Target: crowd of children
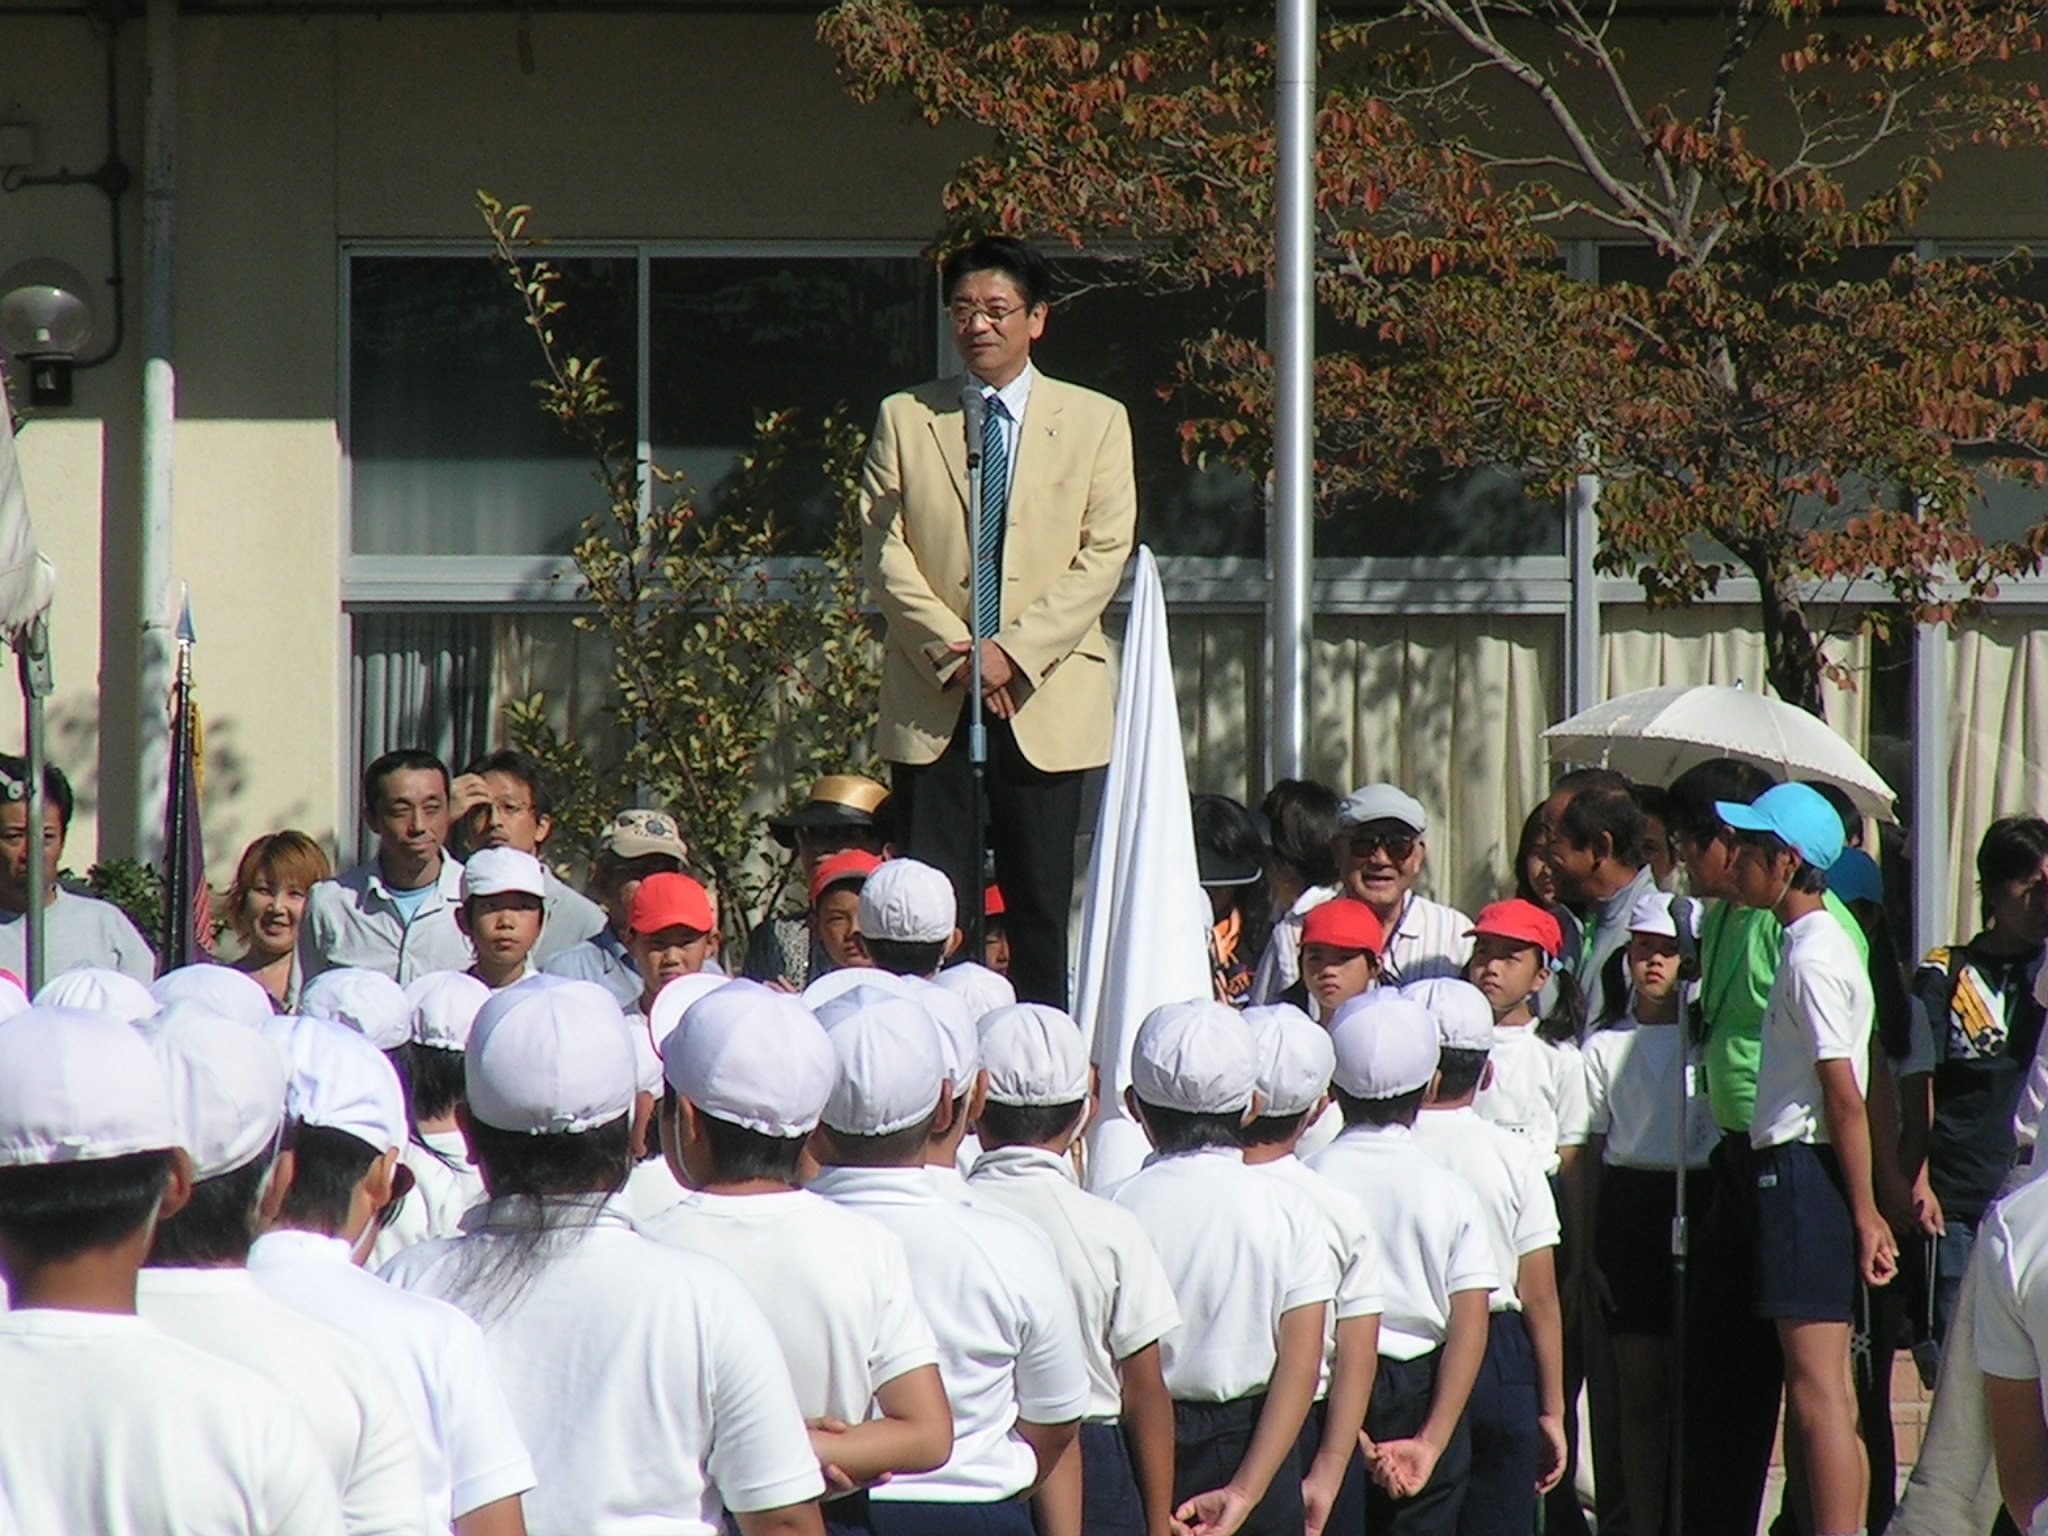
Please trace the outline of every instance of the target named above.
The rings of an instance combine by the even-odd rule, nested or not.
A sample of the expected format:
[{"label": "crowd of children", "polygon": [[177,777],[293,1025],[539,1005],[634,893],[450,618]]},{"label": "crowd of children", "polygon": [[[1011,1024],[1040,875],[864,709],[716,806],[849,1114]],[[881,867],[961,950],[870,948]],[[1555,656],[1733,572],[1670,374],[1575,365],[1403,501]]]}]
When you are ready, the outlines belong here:
[{"label": "crowd of children", "polygon": [[[1463,915],[1414,894],[1427,815],[1394,786],[1276,789],[1290,869],[1214,996],[1164,1004],[1134,1032],[1123,1108],[1154,1150],[1134,1176],[1098,1189],[1079,1150],[1108,1076],[1067,1013],[1016,999],[997,970],[962,956],[952,883],[933,868],[861,847],[820,848],[806,866],[810,921],[769,946],[803,965],[769,984],[722,974],[712,895],[681,868],[634,869],[606,882],[605,930],[537,970],[552,878],[532,851],[485,846],[453,875],[467,969],[325,968],[279,1013],[266,975],[201,965],[144,985],[114,971],[70,970],[30,999],[0,988],[0,1471],[0,1532],[176,1532],[979,1536],[1519,1536],[1570,1527],[1581,1385],[1588,1387],[1603,1531],[1660,1536],[1673,1503],[1701,1494],[1683,1530],[1751,1536],[1755,1504],[1708,1498],[1668,1433],[1725,1334],[1737,1385],[1744,1351],[1768,1346],[1785,1402],[1792,1529],[1813,1536],[1864,1531],[1873,1499],[1851,1378],[1851,1317],[1898,1270],[1899,1238],[1880,1206],[1896,1142],[1873,1126],[1876,1000],[1864,935],[1828,887],[1846,829],[1821,793],[1715,769],[1656,802],[1692,894],[1667,895],[1643,862],[1640,802],[1609,776],[1573,775],[1531,825],[1551,885]],[[2003,1497],[2026,1529],[2048,1532],[2048,1199],[2032,1184],[1976,1213],[1970,1321]],[[1708,1424],[1720,1474],[1740,1486],[1749,1452]],[[1683,1287],[1691,1230],[1703,1273]]]}]

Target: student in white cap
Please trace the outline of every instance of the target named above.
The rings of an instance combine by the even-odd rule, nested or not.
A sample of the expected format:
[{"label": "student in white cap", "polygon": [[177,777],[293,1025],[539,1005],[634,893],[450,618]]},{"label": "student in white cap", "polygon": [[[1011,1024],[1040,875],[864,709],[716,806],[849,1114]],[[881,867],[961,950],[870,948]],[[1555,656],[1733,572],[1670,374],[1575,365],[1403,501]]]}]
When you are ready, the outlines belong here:
[{"label": "student in white cap", "polygon": [[244,971],[208,960],[169,970],[151,985],[149,991],[160,1007],[182,1000],[197,1002],[209,1011],[261,1029],[278,1011],[271,996],[262,983]]},{"label": "student in white cap", "polygon": [[356,1029],[381,1051],[396,1051],[411,1038],[413,1007],[404,988],[383,973],[361,968],[342,967],[328,970],[304,984],[299,1007],[302,1015],[336,1020]]},{"label": "student in white cap", "polygon": [[256,1284],[244,1267],[256,1233],[276,1219],[292,1180],[293,1155],[281,1149],[288,1067],[275,1044],[252,1028],[181,1004],[166,1015],[149,1041],[169,1087],[174,1125],[194,1171],[190,1201],[159,1223],[138,1287],[138,1312],[167,1333],[261,1374],[301,1406],[342,1498],[345,1528],[353,1535],[425,1531],[421,1457],[391,1379],[365,1347],[270,1298]]},{"label": "student in white cap", "polygon": [[179,1144],[162,1070],[143,1038],[112,1016],[48,1008],[24,1012],[0,1025],[0,1268],[13,1304],[0,1318],[0,1525],[17,1532],[94,1532],[125,1536],[177,1531],[226,1536],[340,1536],[340,1498],[304,1417],[287,1396],[257,1375],[163,1333],[136,1315],[136,1275],[160,1217],[177,1212],[191,1192],[191,1162]]},{"label": "student in white cap", "polygon": [[1491,1004],[1477,987],[1462,980],[1438,978],[1410,985],[1403,993],[1429,1011],[1438,1028],[1440,1051],[1437,1079],[1412,1130],[1416,1146],[1471,1186],[1480,1201],[1500,1280],[1490,1296],[1488,1342],[1468,1406],[1473,1471],[1457,1526],[1462,1536],[1532,1536],[1539,1494],[1555,1486],[1565,1466],[1562,1314],[1555,1261],[1561,1226],[1539,1153],[1527,1141],[1477,1116],[1471,1102],[1487,1075],[1494,1023]]},{"label": "student in white cap", "polygon": [[1310,1168],[1356,1198],[1372,1216],[1386,1276],[1377,1368],[1366,1424],[1372,1486],[1367,1489],[1368,1529],[1403,1536],[1453,1536],[1472,1461],[1464,1410],[1486,1349],[1489,1296],[1499,1277],[1476,1194],[1416,1146],[1412,1129],[1437,1072],[1440,1049],[1436,1022],[1424,1007],[1394,992],[1375,991],[1343,1005],[1332,1020],[1333,1088],[1346,1128],[1333,1143],[1310,1159]]},{"label": "student in white cap", "polygon": [[447,1304],[399,1290],[358,1267],[355,1261],[394,1189],[408,1132],[403,1090],[391,1063],[355,1031],[332,1021],[301,1018],[292,1031],[286,1107],[293,1176],[274,1225],[250,1248],[247,1268],[259,1287],[274,1299],[359,1341],[384,1365],[411,1418],[420,1453],[428,1528],[461,1536],[518,1536],[520,1494],[534,1485],[533,1471],[475,1322]]},{"label": "student in white cap", "polygon": [[743,1536],[819,1532],[820,1472],[769,1324],[739,1281],[720,1265],[652,1242],[636,1231],[612,1200],[626,1180],[642,1115],[629,1029],[610,993],[595,983],[535,978],[495,994],[478,1015],[467,1049],[466,1099],[457,1113],[492,1198],[466,1221],[463,1235],[409,1247],[384,1272],[394,1283],[453,1303],[479,1322],[539,1480],[523,1504],[533,1536],[659,1530],[713,1536],[729,1511]]},{"label": "student in white cap", "polygon": [[1370,1215],[1349,1195],[1307,1168],[1297,1152],[1301,1138],[1327,1107],[1335,1056],[1328,1032],[1291,1004],[1247,1007],[1242,1017],[1253,1032],[1261,1110],[1245,1129],[1245,1162],[1307,1195],[1323,1213],[1325,1238],[1338,1279],[1325,1325],[1324,1352],[1315,1398],[1297,1446],[1310,1529],[1363,1531],[1366,1472],[1358,1443],[1376,1372],[1384,1280]]},{"label": "student in white cap", "polygon": [[689,1191],[680,1202],[642,1225],[648,1237],[717,1259],[733,1270],[763,1307],[786,1361],[820,1461],[857,1489],[823,1505],[828,1533],[872,1531],[865,1486],[887,1476],[932,1471],[951,1453],[953,1430],[932,1331],[914,1300],[910,1268],[901,1240],[880,1222],[798,1187],[799,1160],[837,1077],[837,1059],[821,1025],[795,998],[750,981],[737,981],[696,1000],[664,1042],[665,1087],[658,1113],[661,1143],[672,1173]]},{"label": "student in white cap", "polygon": [[1005,976],[974,960],[960,960],[941,969],[933,979],[936,985],[960,998],[966,1006],[970,1017],[978,1027],[982,1019],[995,1010],[1016,1005],[1017,999],[1014,988]]},{"label": "student in white cap", "polygon": [[461,869],[461,903],[455,912],[456,924],[476,952],[469,973],[495,991],[535,973],[531,956],[542,935],[548,873],[536,855],[506,845],[478,849]]},{"label": "student in white cap", "polygon": [[1095,1107],[1091,1068],[1078,1025],[1051,1005],[1026,1003],[1002,1007],[983,1016],[979,1029],[985,1085],[977,1130],[983,1149],[968,1179],[974,1195],[1030,1221],[1049,1241],[1079,1313],[1090,1401],[1078,1435],[1084,1532],[1091,1536],[1141,1536],[1168,1528],[1173,1506],[1173,1411],[1160,1360],[1160,1340],[1182,1320],[1168,1277],[1138,1219],[1115,1203],[1081,1190],[1068,1154]]},{"label": "student in white cap", "polygon": [[34,1006],[93,1012],[109,1015],[131,1024],[150,1018],[161,1006],[146,983],[111,968],[83,966],[61,972],[44,983],[35,995]]},{"label": "student in white cap", "polygon": [[955,895],[951,879],[935,867],[912,858],[896,858],[883,861],[869,874],[862,887],[855,921],[864,947],[879,969],[902,975],[933,978],[960,943]]},{"label": "student in white cap", "polygon": [[[886,994],[853,995],[828,1028],[838,1070],[813,1145],[824,1168],[809,1186],[818,1194],[881,1221],[900,1238],[908,1255],[913,1291],[933,1329],[954,1425],[952,1454],[935,1472],[899,1477],[870,1492],[871,1519],[882,1536],[1030,1536],[1034,1524],[1024,1499],[1045,1480],[1073,1442],[1089,1393],[1077,1320],[1048,1246],[1020,1220],[959,1202],[939,1189],[924,1164],[927,1145],[954,1112],[936,1025],[917,1002]],[[1078,1536],[1078,1510],[1047,1507],[1046,1536]]]},{"label": "student in white cap", "polygon": [[1320,1208],[1304,1194],[1245,1165],[1241,1151],[1243,1128],[1258,1112],[1252,1033],[1234,1007],[1208,1000],[1155,1008],[1134,1038],[1127,1108],[1157,1150],[1152,1160],[1114,1191],[1115,1202],[1136,1214],[1165,1267],[1184,1321],[1162,1341],[1163,1377],[1176,1406],[1175,1519],[1196,1529],[1243,1530],[1258,1536],[1293,1536],[1304,1528],[1303,1489],[1296,1445],[1313,1400],[1323,1357],[1325,1316],[1338,1281]]},{"label": "student in white cap", "polygon": [[461,1216],[486,1198],[481,1177],[471,1161],[454,1112],[464,1092],[464,1052],[477,1014],[492,994],[489,986],[465,971],[436,971],[419,977],[403,990],[412,1007],[410,1038],[390,1054],[407,1088],[413,1130],[403,1150],[402,1163],[412,1174],[413,1185],[393,1216],[383,1222],[372,1256],[376,1268],[404,1247],[430,1237],[455,1236]]}]

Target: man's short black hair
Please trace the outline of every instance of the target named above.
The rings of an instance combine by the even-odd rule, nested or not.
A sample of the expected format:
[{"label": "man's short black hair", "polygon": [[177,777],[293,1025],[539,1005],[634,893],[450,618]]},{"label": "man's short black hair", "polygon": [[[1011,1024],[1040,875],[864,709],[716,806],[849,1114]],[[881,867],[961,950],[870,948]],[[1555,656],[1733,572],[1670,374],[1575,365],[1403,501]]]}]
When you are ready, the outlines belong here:
[{"label": "man's short black hair", "polygon": [[412,1118],[415,1123],[436,1119],[451,1113],[466,1091],[464,1051],[409,1041],[390,1052],[402,1081],[407,1085]]},{"label": "man's short black hair", "polygon": [[545,1196],[614,1193],[624,1186],[632,1166],[630,1113],[588,1131],[531,1135],[498,1129],[472,1118],[467,1139],[493,1199],[514,1195]]},{"label": "man's short black hair", "polygon": [[1033,308],[1051,301],[1052,281],[1050,269],[1042,256],[1025,242],[1006,236],[985,236],[955,250],[945,258],[941,268],[941,298],[949,304],[958,285],[972,273],[991,271],[1005,275],[1014,283],[1027,307]]},{"label": "man's short black hair", "polygon": [[1443,1100],[1459,1098],[1476,1091],[1490,1056],[1490,1051],[1447,1047],[1440,1049],[1436,1098]]},{"label": "man's short black hair", "polygon": [[1376,1126],[1413,1125],[1421,1109],[1428,1090],[1426,1086],[1407,1093],[1383,1098],[1362,1098],[1333,1086],[1333,1094],[1346,1126],[1361,1124]]},{"label": "man's short black hair", "polygon": [[553,816],[552,794],[545,771],[537,760],[524,752],[508,748],[498,750],[474,761],[463,770],[466,775],[504,774],[520,781],[529,791],[536,816]]},{"label": "man's short black hair", "polygon": [[1242,1144],[1247,1147],[1275,1145],[1285,1143],[1303,1130],[1311,1112],[1304,1111],[1291,1115],[1259,1116],[1244,1127],[1241,1134]]},{"label": "man's short black hair", "polygon": [[1716,802],[1751,803],[1775,782],[1769,773],[1749,762],[1726,757],[1706,760],[1680,774],[1667,788],[1665,820],[1666,830],[1696,842],[1705,843],[1720,833],[1723,823],[1714,808]]},{"label": "man's short black hair", "polygon": [[[720,1183],[738,1183],[762,1178],[792,1185],[798,1183],[801,1156],[808,1139],[803,1135],[782,1137],[759,1132],[699,1110],[696,1115],[707,1141],[713,1176]],[[674,1088],[666,1088],[664,1098],[674,1098]]]},{"label": "man's short black hair", "polygon": [[879,969],[896,974],[927,978],[935,974],[945,956],[946,941],[917,942],[872,938],[862,935],[861,943]]},{"label": "man's short black hair", "polygon": [[985,1146],[1040,1145],[1057,1141],[1074,1128],[1086,1105],[1085,1098],[1066,1103],[1049,1105],[1014,1105],[986,1101],[980,1117],[981,1142]]},{"label": "man's short black hair", "polygon": [[825,1144],[832,1154],[831,1160],[848,1165],[876,1167],[903,1166],[920,1161],[936,1125],[937,1109],[935,1104],[933,1112],[909,1127],[885,1134],[863,1135],[838,1130],[828,1125],[820,1127]]},{"label": "man's short black hair", "polygon": [[188,1205],[159,1224],[147,1262],[152,1267],[207,1267],[243,1264],[255,1236],[257,1206],[276,1159],[268,1154],[225,1173],[195,1183]]},{"label": "man's short black hair", "polygon": [[133,1236],[155,1211],[164,1194],[174,1155],[168,1151],[152,1151],[112,1158],[0,1169],[0,1230],[35,1263],[60,1262]]},{"label": "man's short black hair", "polygon": [[1980,886],[1986,888],[2032,877],[2048,859],[2048,820],[2032,815],[2012,815],[1995,820],[1983,834],[1976,856],[1976,867]]},{"label": "man's short black hair", "polygon": [[364,771],[361,784],[362,804],[365,810],[375,812],[380,804],[384,781],[392,774],[404,771],[437,772],[442,779],[444,796],[449,792],[451,780],[447,766],[439,757],[423,748],[404,748],[386,753],[374,760]]},{"label": "man's short black hair", "polygon": [[[44,797],[47,804],[57,809],[61,829],[68,833],[75,811],[75,796],[68,778],[55,764],[46,762],[43,774]],[[0,753],[0,799],[16,802],[26,801],[29,780],[27,764],[21,757]]]},{"label": "man's short black hair", "polygon": [[1157,1151],[1168,1156],[1211,1148],[1240,1148],[1243,1144],[1242,1115],[1229,1113],[1197,1113],[1156,1105],[1141,1099],[1145,1123]]},{"label": "man's short black hair", "polygon": [[289,1145],[294,1153],[294,1174],[279,1214],[285,1225],[339,1236],[348,1222],[357,1188],[381,1154],[352,1133],[329,1127],[294,1123],[289,1133]]},{"label": "man's short black hair", "polygon": [[1603,833],[1610,839],[1612,857],[1620,864],[1640,868],[1646,824],[1643,812],[1629,789],[1600,786],[1578,789],[1557,817],[1557,833],[1575,848],[1590,849]]}]

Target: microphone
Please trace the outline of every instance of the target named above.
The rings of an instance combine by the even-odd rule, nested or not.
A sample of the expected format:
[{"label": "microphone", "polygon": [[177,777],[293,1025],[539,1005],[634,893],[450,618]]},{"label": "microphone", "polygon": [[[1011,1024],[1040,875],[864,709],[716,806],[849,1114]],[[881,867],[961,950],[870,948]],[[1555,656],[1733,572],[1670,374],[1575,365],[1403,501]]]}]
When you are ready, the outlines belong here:
[{"label": "microphone", "polygon": [[960,387],[959,396],[962,409],[967,462],[970,467],[977,466],[981,460],[987,401],[978,381],[971,378]]}]

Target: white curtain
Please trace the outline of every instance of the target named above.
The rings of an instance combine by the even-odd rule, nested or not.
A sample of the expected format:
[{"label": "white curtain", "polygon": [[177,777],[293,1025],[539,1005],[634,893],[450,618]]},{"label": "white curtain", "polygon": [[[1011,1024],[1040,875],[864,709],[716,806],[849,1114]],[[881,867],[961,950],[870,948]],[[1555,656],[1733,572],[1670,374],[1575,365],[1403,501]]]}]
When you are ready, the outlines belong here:
[{"label": "white curtain", "polygon": [[2048,814],[2048,633],[2043,610],[1990,609],[1954,628],[1950,644],[1949,881],[1952,905],[1947,933],[1961,938],[1974,932],[1979,924],[1975,852],[1985,830],[1997,818],[2013,813]]},{"label": "white curtain", "polygon": [[[352,681],[359,735],[354,759],[359,768],[389,750],[418,746],[434,753],[455,770],[489,748],[493,713],[491,618],[451,612],[363,612],[356,615]],[[374,840],[358,823],[356,859],[368,858]]]}]

